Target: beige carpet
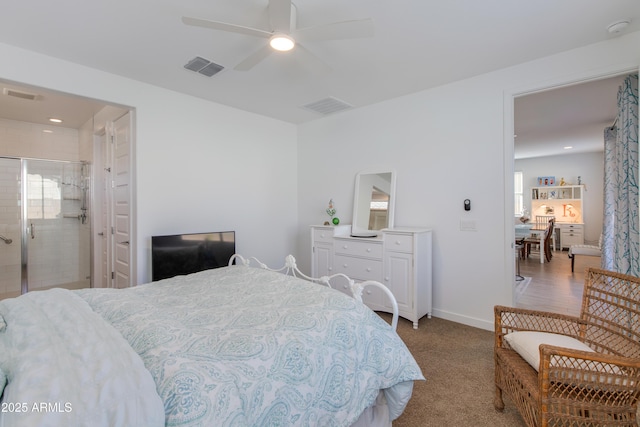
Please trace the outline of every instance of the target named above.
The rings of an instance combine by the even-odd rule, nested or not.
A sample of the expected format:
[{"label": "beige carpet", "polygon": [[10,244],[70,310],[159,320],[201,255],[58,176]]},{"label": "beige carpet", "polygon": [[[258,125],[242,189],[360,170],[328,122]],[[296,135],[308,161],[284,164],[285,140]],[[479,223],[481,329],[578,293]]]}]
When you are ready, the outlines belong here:
[{"label": "beige carpet", "polygon": [[525,425],[511,402],[505,399],[506,408],[503,413],[497,412],[493,405],[494,392],[493,341],[493,332],[487,331],[436,318],[428,319],[420,319],[419,330],[414,330],[411,323],[405,319],[399,318],[398,332],[420,366],[426,379],[415,383],[413,395],[404,413],[393,423],[393,427],[449,427],[453,426],[466,427],[476,426],[509,427],[524,427]]}]

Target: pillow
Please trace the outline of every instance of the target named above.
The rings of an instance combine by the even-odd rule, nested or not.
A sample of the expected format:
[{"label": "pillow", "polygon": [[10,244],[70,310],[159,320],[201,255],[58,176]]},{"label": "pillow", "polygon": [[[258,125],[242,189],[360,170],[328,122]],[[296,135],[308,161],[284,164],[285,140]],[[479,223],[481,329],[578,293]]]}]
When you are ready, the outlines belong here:
[{"label": "pillow", "polygon": [[525,331],[519,331],[506,334],[504,338],[514,351],[515,351],[537,371],[539,370],[540,360],[540,355],[539,348],[540,344],[546,344],[583,351],[595,351],[582,342],[570,337],[559,334],[541,332]]}]

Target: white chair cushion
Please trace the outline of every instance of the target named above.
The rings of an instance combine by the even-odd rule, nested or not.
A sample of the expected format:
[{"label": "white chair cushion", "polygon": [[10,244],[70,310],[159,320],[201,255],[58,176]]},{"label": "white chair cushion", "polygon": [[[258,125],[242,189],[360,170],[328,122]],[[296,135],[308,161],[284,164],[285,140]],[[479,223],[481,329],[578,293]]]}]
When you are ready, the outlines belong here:
[{"label": "white chair cushion", "polygon": [[559,334],[541,332],[527,331],[519,331],[506,334],[504,338],[514,351],[515,351],[537,371],[539,370],[540,358],[539,345],[546,344],[567,348],[585,351],[593,352],[592,349],[582,342],[570,337]]},{"label": "white chair cushion", "polygon": [[569,250],[569,255],[582,255],[597,256],[601,256],[602,253],[599,247],[591,245],[572,245]]}]

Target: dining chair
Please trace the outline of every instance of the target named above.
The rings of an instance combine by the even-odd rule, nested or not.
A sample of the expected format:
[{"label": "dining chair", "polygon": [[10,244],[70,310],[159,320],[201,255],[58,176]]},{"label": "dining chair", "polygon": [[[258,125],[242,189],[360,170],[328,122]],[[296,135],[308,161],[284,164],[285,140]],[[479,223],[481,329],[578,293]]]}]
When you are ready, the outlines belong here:
[{"label": "dining chair", "polygon": [[[537,215],[536,218],[536,227],[544,228],[548,225],[549,221],[553,219],[555,223],[556,217],[553,215]],[[551,239],[551,246],[554,251],[556,249],[555,230],[556,229],[552,230]]]},{"label": "dining chair", "polygon": [[[524,239],[522,253],[524,258],[528,257],[531,252],[531,246],[534,245],[538,246],[542,256],[543,256],[548,263],[553,256],[552,253],[553,238],[555,227],[555,217],[553,217],[546,223],[541,226],[535,225],[541,230]],[[544,233],[544,237],[542,241],[538,233]]]}]

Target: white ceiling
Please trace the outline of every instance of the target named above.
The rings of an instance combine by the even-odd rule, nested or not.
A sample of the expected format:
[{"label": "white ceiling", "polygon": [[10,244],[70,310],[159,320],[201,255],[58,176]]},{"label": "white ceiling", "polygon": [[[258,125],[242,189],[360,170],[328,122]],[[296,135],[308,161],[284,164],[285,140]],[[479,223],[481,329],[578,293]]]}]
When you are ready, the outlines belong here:
[{"label": "white ceiling", "polygon": [[604,151],[603,137],[605,128],[613,125],[617,112],[617,97],[618,89],[626,75],[622,75],[594,81],[557,88],[516,98],[514,102],[514,129],[515,133],[514,154],[516,159],[546,156]]},{"label": "white ceiling", "polygon": [[[182,15],[268,29],[267,12],[268,0],[112,0],[106,1],[66,0],[61,2],[31,0],[4,2],[0,20],[0,42],[55,57],[291,123],[302,123],[322,116],[300,107],[332,96],[356,108],[611,38],[605,27],[619,19],[632,19],[627,32],[640,30],[640,0],[463,0],[431,1],[325,0],[321,1],[297,0],[298,28],[354,19],[372,18],[375,26],[374,37],[348,40],[307,42],[305,47],[332,68],[329,72],[318,67],[300,50],[284,54],[273,54],[249,71],[234,71],[233,67],[265,43],[264,39],[183,25]],[[196,56],[201,56],[225,67],[223,71],[209,78],[185,69],[183,65]],[[8,97],[0,96],[0,118],[21,110],[2,106]],[[519,141],[527,138],[528,128],[517,128]],[[93,105],[79,107],[84,111],[97,107]]]}]

